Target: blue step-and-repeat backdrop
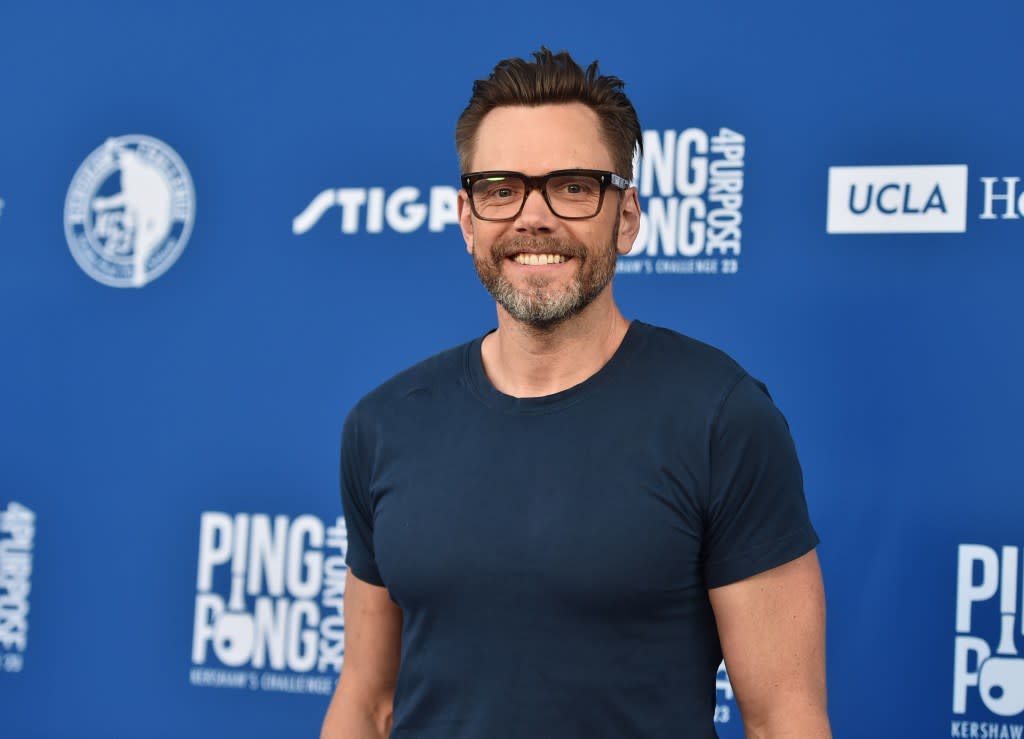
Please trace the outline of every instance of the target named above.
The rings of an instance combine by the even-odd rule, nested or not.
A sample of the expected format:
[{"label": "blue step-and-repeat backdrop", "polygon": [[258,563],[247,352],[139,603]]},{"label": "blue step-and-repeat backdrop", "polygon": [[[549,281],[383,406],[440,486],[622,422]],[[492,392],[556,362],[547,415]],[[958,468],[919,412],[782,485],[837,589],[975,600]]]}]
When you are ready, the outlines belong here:
[{"label": "blue step-and-repeat backdrop", "polygon": [[[343,660],[346,532],[336,486],[342,418],[360,396],[400,369],[495,326],[493,303],[478,283],[455,223],[454,121],[495,60],[549,45],[623,78],[640,115],[647,154],[634,173],[647,218],[635,247],[618,265],[615,293],[626,315],[684,332],[727,350],[768,385],[791,425],[801,455],[827,588],[830,712],[837,737],[1021,737],[1024,730],[1024,404],[1021,314],[1024,261],[1024,6],[1020,2],[682,3],[677,0],[502,5],[383,3],[134,3],[6,3],[0,20],[0,737],[315,737]],[[719,671],[716,721],[721,737],[742,737],[742,720],[725,671]]]}]

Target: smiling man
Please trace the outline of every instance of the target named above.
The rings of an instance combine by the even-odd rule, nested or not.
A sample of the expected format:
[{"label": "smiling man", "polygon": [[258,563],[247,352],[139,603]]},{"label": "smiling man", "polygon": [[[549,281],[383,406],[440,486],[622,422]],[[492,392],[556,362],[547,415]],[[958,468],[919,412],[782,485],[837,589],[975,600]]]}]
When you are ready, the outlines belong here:
[{"label": "smiling man", "polygon": [[828,738],[824,661],[824,596],[796,453],[786,423],[761,384],[720,351],[675,332],[626,319],[614,303],[611,284],[617,255],[629,252],[641,224],[637,194],[628,179],[642,130],[621,81],[542,48],[532,60],[502,60],[487,80],[479,80],[455,130],[462,175],[459,210],[462,233],[480,279],[497,303],[498,329],[395,376],[359,402],[345,422],[342,445],[342,497],[349,533],[345,663],[321,736],[343,739],[641,739],[714,737],[715,674],[725,655],[748,737]]}]

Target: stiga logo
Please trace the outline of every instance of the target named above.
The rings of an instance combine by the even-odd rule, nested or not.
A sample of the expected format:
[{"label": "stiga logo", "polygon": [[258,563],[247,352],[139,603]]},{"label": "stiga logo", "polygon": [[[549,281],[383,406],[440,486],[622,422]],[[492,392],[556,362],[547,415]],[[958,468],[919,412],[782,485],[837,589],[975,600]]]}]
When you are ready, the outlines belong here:
[{"label": "stiga logo", "polygon": [[644,156],[634,163],[634,177],[643,210],[640,232],[629,254],[618,260],[616,273],[623,274],[729,274],[738,272],[741,249],[744,166],[746,143],[743,135],[727,128],[712,134],[696,127],[683,130],[647,131],[643,133]]},{"label": "stiga logo", "polygon": [[35,514],[23,505],[12,501],[5,510],[0,510],[0,672],[20,672],[24,665],[24,656],[27,649],[29,602],[32,571],[32,555],[35,532]]},{"label": "stiga logo", "polygon": [[307,206],[292,220],[292,232],[296,235],[306,234],[330,211],[337,209],[341,234],[381,234],[387,229],[391,233],[408,234],[422,230],[424,226],[431,232],[442,232],[446,226],[458,223],[457,206],[458,191],[453,186],[432,186],[426,195],[415,186],[402,186],[390,191],[380,187],[347,187],[326,189],[317,194]]},{"label": "stiga logo", "polygon": [[827,232],[833,234],[879,233],[961,233],[966,231],[968,165],[910,165],[892,166],[829,167]]},{"label": "stiga logo", "polygon": [[330,527],[314,515],[289,516],[252,513],[203,512],[200,522],[199,544],[190,683],[202,687],[217,687],[331,695],[344,658],[343,604],[346,568],[347,529],[341,516]]},{"label": "stiga logo", "polygon": [[[999,549],[977,544],[962,544],[958,551],[956,615],[956,635],[954,644],[953,713],[959,717],[952,722],[951,737],[1016,738],[1024,737],[1024,723],[1009,723],[997,719],[1021,718],[1024,713],[1024,661],[1018,649],[1017,640],[1022,630],[1020,547],[1004,546]],[[967,720],[963,718],[967,713],[978,714],[985,720]]]}]

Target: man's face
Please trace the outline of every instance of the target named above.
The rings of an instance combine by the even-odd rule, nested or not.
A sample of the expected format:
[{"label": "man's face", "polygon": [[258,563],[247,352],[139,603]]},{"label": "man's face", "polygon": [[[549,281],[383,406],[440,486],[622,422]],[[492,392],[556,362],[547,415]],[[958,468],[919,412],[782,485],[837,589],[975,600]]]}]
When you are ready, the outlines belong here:
[{"label": "man's face", "polygon": [[[459,206],[460,225],[479,277],[496,301],[515,319],[536,327],[552,326],[580,312],[607,289],[614,272],[617,253],[628,253],[639,229],[639,208],[634,188],[624,193],[609,185],[599,215],[587,220],[564,220],[553,214],[538,190],[530,193],[521,213],[512,221],[490,222],[473,217],[465,191],[460,191]],[[511,170],[534,176],[561,169],[591,169],[613,171],[612,158],[601,137],[598,115],[580,103],[534,106],[501,107],[488,113],[479,126],[470,171]]]}]

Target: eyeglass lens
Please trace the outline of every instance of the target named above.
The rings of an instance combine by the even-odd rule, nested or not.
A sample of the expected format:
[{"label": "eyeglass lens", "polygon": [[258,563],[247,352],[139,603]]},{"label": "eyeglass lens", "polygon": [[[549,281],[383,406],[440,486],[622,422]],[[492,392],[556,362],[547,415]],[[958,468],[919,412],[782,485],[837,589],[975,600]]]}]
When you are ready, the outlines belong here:
[{"label": "eyeglass lens", "polygon": [[[574,218],[595,216],[599,210],[601,199],[601,182],[598,178],[587,175],[572,174],[552,176],[546,180],[545,193],[552,211],[558,216]],[[475,209],[481,218],[506,218],[516,215],[524,203],[528,193],[527,183],[520,177],[507,175],[480,179],[472,185],[472,192]]]}]

